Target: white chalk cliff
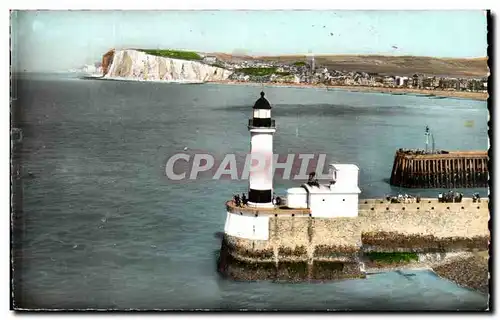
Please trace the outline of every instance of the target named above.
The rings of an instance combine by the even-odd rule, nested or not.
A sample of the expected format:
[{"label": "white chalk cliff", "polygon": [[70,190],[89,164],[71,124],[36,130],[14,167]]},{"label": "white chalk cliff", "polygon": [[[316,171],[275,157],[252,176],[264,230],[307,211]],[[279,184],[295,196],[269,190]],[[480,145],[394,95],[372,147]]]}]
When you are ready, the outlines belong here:
[{"label": "white chalk cliff", "polygon": [[147,81],[162,81],[185,82],[218,81],[226,79],[233,73],[226,69],[215,67],[196,61],[175,59],[157,56],[147,54],[141,51],[128,49],[126,50],[117,50],[113,52],[111,64],[105,68],[105,74],[104,78],[117,79]]}]

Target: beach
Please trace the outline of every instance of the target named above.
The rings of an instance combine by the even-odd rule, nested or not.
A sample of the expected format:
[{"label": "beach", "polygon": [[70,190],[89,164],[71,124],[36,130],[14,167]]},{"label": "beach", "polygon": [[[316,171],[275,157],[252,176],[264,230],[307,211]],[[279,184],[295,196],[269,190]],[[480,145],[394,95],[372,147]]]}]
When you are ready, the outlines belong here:
[{"label": "beach", "polygon": [[477,291],[486,294],[489,292],[489,272],[488,263],[489,255],[487,251],[480,251],[478,252],[463,252],[452,254],[442,259],[406,263],[384,264],[380,264],[369,261],[365,261],[365,267],[368,274],[375,274],[385,272],[404,270],[411,270],[415,271],[422,270],[428,270],[433,272],[442,278],[453,282],[462,287]]},{"label": "beach", "polygon": [[269,82],[261,83],[256,82],[222,81],[205,81],[201,80],[197,81],[181,80],[146,80],[133,78],[119,77],[107,77],[91,75],[82,77],[82,79],[101,80],[124,81],[167,83],[194,84],[211,83],[230,85],[238,85],[271,87],[310,88],[329,90],[344,90],[352,92],[361,92],[382,93],[396,95],[404,95],[425,96],[437,98],[456,98],[483,101],[488,100],[488,93],[480,92],[457,91],[435,90],[400,88],[377,87],[363,86],[329,86],[322,84],[287,83],[273,83]]},{"label": "beach", "polygon": [[486,101],[488,98],[488,93],[480,92],[455,91],[435,90],[400,88],[377,87],[361,86],[329,86],[322,84],[283,83],[273,83],[267,82],[263,83],[251,82],[225,81],[211,81],[208,83],[214,83],[232,85],[242,85],[282,87],[319,88],[317,89],[345,90],[353,92],[362,92],[383,93],[397,95],[409,95],[450,98],[457,98],[473,100]]},{"label": "beach", "polygon": [[478,291],[482,293],[487,294],[489,290],[489,283],[488,252],[484,252],[473,253],[459,257],[443,263],[441,263],[433,267],[433,271],[441,277],[454,282],[461,286]]}]

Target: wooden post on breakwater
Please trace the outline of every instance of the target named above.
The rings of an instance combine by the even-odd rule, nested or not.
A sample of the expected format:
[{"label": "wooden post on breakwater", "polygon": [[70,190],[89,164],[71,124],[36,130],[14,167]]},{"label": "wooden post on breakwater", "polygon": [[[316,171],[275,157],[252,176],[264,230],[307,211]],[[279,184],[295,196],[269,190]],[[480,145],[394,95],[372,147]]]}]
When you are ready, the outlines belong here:
[{"label": "wooden post on breakwater", "polygon": [[396,152],[392,169],[390,181],[391,185],[409,188],[457,188],[488,187],[488,156],[487,151],[458,151],[438,153],[424,153],[401,149]]}]

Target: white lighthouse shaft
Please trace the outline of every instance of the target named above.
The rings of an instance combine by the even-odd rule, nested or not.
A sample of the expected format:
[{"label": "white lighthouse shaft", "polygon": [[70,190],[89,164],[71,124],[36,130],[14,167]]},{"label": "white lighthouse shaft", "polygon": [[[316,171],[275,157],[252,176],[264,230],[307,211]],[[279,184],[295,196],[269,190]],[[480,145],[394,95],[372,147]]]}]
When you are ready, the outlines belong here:
[{"label": "white lighthouse shaft", "polygon": [[251,168],[249,174],[249,204],[259,206],[272,206],[273,182],[273,176],[272,178],[273,168],[272,164],[273,158],[273,132],[262,132],[258,129],[253,129],[251,132],[251,160],[252,158]]},{"label": "white lighthouse shaft", "polygon": [[251,134],[251,147],[249,181],[248,203],[250,206],[265,207],[273,207],[272,201],[273,191],[273,135],[276,130],[274,122],[271,118],[271,107],[269,103],[264,97],[263,91],[261,97],[255,104],[253,112],[253,119],[250,120],[248,128]]}]

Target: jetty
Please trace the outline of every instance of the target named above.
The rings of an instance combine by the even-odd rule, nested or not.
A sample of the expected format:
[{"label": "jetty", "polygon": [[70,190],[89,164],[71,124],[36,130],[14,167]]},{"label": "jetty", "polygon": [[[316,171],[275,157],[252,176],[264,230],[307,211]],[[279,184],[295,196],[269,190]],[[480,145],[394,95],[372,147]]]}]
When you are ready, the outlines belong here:
[{"label": "jetty", "polygon": [[399,149],[396,153],[394,159],[390,181],[391,185],[408,188],[464,188],[487,187],[489,174],[488,169],[488,161],[489,159],[487,151],[447,151],[429,152]]}]

